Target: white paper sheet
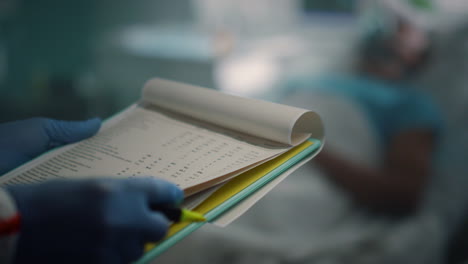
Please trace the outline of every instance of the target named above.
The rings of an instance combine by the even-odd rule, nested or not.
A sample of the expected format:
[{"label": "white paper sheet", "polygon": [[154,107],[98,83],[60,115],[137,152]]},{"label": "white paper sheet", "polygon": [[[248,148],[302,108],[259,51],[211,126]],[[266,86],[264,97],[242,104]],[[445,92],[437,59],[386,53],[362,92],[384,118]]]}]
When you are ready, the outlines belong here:
[{"label": "white paper sheet", "polygon": [[214,221],[212,223],[220,227],[225,227],[231,223],[243,214],[248,210],[263,197],[287,177],[292,173],[315,157],[320,151],[323,146],[323,143],[318,151],[316,151],[308,157],[299,163],[293,166],[285,172],[267,184],[259,190],[251,195],[246,199],[239,203]]},{"label": "white paper sheet", "polygon": [[159,79],[153,79],[144,86],[142,102],[113,117],[94,137],[60,149],[52,151],[5,175],[0,180],[0,184],[36,183],[55,178],[112,177],[155,177],[173,182],[190,195],[227,180],[270,159],[290,149],[292,144],[300,143],[312,134],[321,139],[323,132],[320,118],[313,112],[303,109],[229,95],[207,89]]},{"label": "white paper sheet", "polygon": [[222,93],[212,90],[195,86],[159,79],[152,79],[145,85],[142,98],[147,102],[152,104],[197,118],[226,128],[289,145],[297,145],[311,136],[318,139],[323,139],[322,123],[320,118],[316,113],[300,108],[247,98],[239,97]]}]

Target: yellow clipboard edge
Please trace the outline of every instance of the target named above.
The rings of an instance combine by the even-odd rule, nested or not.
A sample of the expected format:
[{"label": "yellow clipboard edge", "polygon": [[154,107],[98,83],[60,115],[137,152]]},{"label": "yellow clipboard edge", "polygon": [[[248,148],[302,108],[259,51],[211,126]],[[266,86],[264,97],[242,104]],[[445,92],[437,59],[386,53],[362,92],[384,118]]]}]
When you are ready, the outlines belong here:
[{"label": "yellow clipboard edge", "polygon": [[[283,154],[236,177],[215,192],[207,199],[193,210],[202,214],[206,217],[208,221],[213,221],[214,219],[252,193],[259,189],[273,179],[300,161],[316,151],[319,150],[321,142],[315,139],[310,139]],[[171,226],[165,239],[158,243],[151,243],[146,245],[145,250],[146,254],[134,264],[140,264],[147,263],[162,253],[183,238],[206,223],[205,222],[191,223],[186,223],[180,222]],[[272,172],[276,172],[270,177],[261,182],[260,180]],[[282,170],[276,171],[279,167],[283,167]],[[243,192],[250,187],[253,189]],[[242,193],[241,197],[235,197]]]}]

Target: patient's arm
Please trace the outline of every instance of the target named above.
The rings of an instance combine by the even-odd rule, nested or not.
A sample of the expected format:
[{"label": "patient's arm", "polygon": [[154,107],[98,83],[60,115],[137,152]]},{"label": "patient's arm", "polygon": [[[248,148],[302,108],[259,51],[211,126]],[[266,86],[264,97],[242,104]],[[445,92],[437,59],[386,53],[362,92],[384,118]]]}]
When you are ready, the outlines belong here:
[{"label": "patient's arm", "polygon": [[408,213],[417,209],[423,196],[426,186],[427,181],[431,172],[432,153],[434,145],[434,136],[432,132],[428,130],[420,129],[418,130],[409,130],[397,135],[390,144],[387,149],[384,166],[380,169],[373,169],[350,161],[343,157],[327,151],[326,149],[315,159],[318,163],[325,171],[328,176],[338,185],[348,191],[352,197],[360,203],[374,210],[391,213]]}]

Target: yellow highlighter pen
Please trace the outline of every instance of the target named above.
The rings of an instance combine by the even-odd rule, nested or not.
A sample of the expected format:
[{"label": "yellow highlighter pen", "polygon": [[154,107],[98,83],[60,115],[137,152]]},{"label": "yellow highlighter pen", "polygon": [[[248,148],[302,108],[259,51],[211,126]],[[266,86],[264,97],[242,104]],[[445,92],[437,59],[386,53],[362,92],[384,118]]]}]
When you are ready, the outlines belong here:
[{"label": "yellow highlighter pen", "polygon": [[165,215],[168,219],[174,222],[201,222],[206,221],[206,218],[201,214],[197,212],[186,209],[174,207],[164,206],[151,206],[152,211],[153,210],[158,211]]}]

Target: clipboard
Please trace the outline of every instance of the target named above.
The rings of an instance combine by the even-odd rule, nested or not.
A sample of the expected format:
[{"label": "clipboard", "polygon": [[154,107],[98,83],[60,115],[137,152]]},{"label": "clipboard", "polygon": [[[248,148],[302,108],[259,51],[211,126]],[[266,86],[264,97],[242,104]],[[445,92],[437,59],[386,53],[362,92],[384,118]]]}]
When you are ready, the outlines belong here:
[{"label": "clipboard", "polygon": [[146,253],[134,264],[145,264],[151,262],[161,254],[190,234],[205,224],[213,221],[262,188],[297,164],[307,159],[311,158],[321,150],[323,144],[320,140],[311,138],[287,152],[273,159],[238,176],[224,185],[193,210],[203,214],[208,222],[180,223],[173,224],[170,228],[167,237],[157,244],[148,244],[145,249]]}]

